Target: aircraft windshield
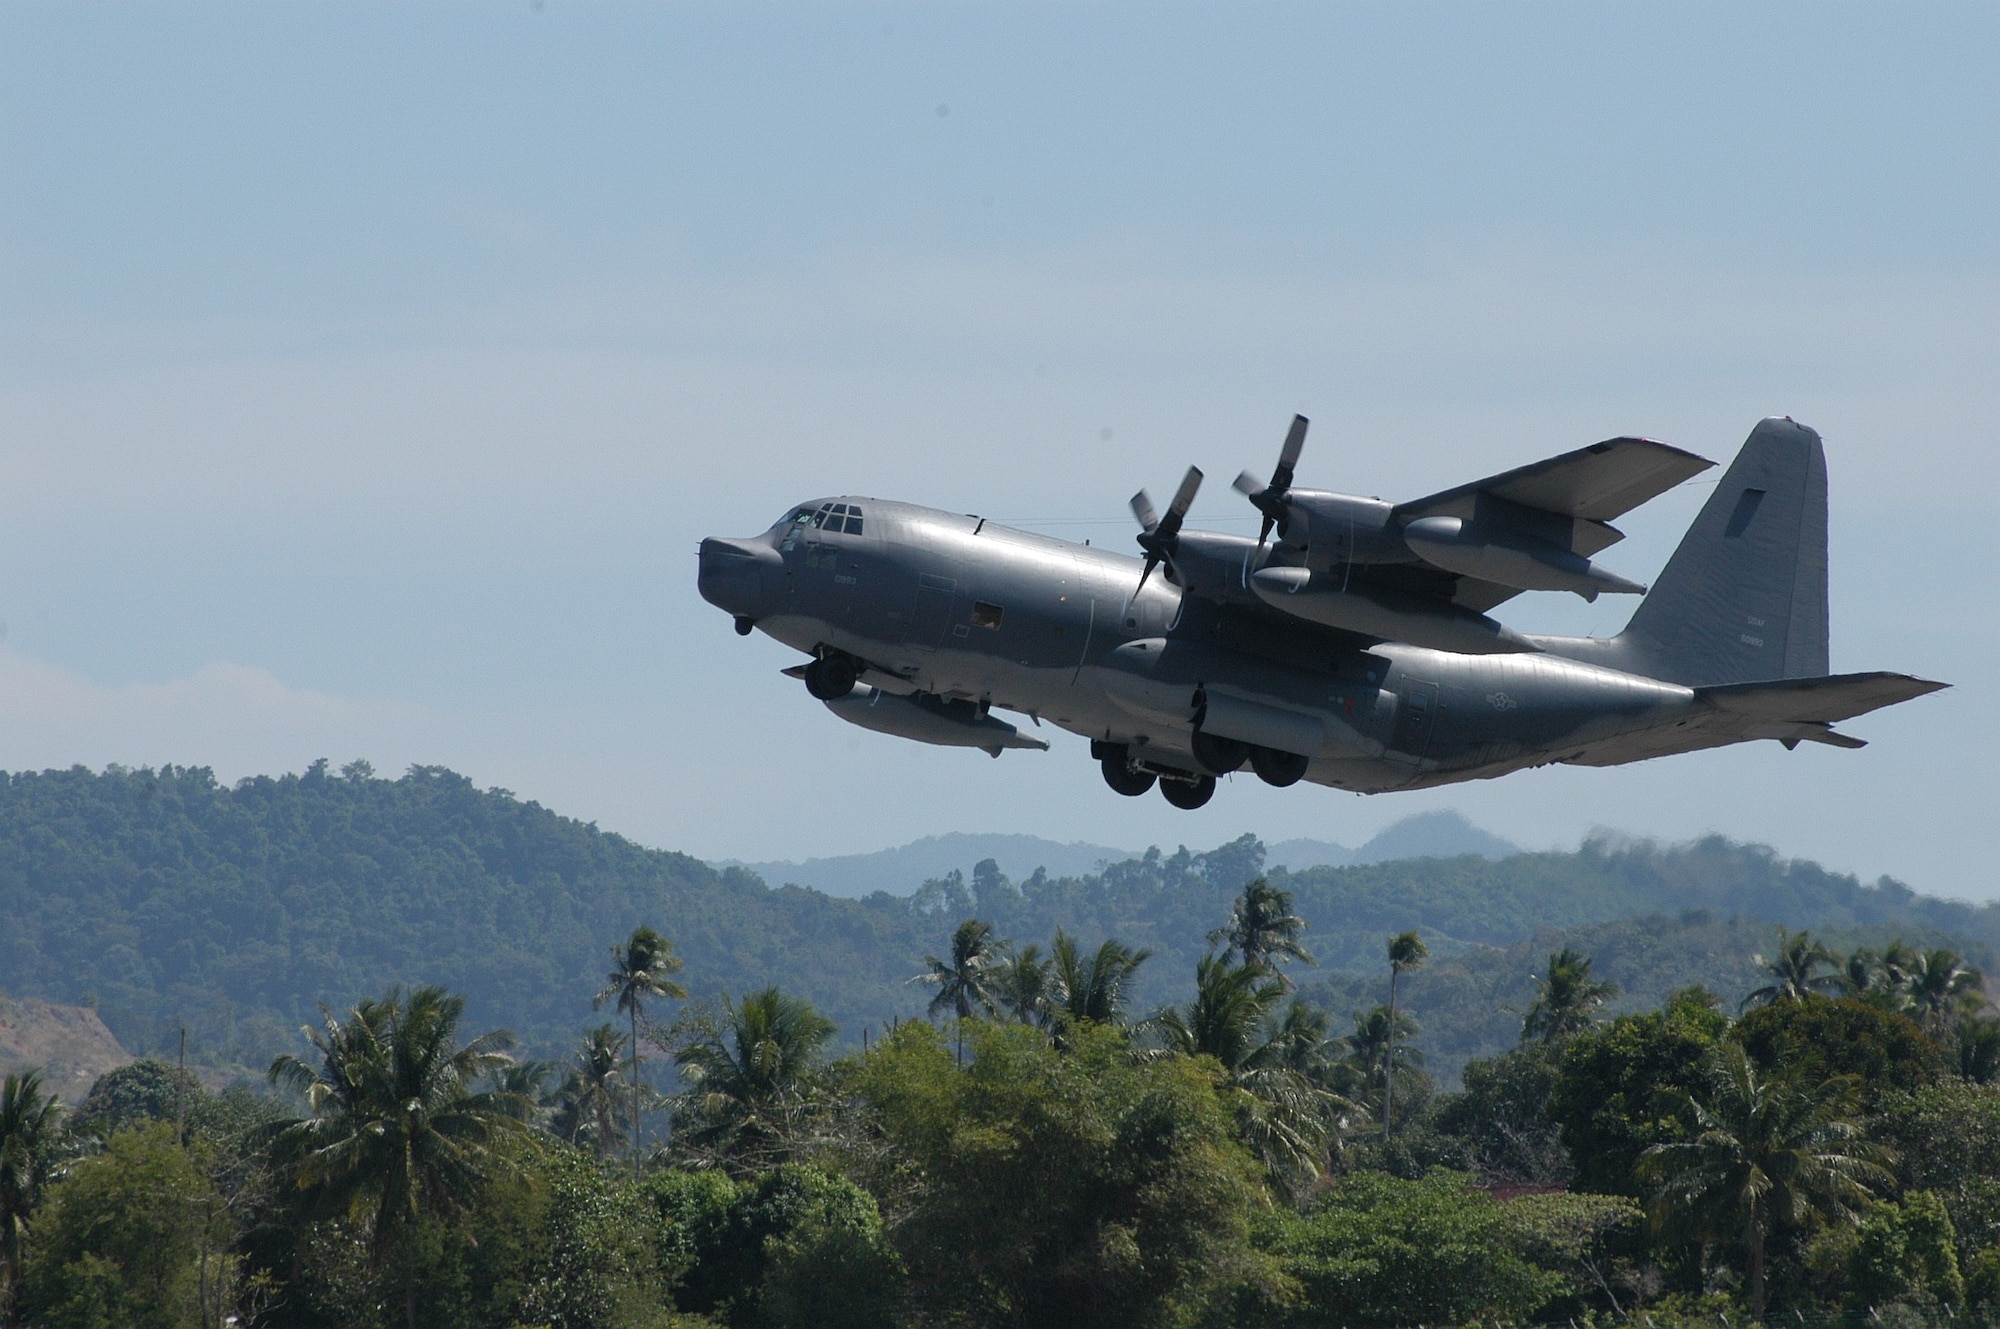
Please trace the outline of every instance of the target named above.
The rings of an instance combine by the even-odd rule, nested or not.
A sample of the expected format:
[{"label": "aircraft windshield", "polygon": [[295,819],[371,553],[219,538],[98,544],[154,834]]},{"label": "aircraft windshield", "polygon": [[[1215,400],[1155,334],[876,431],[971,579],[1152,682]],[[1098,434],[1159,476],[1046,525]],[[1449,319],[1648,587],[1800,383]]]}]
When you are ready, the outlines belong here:
[{"label": "aircraft windshield", "polygon": [[832,533],[859,535],[863,532],[862,510],[859,506],[842,503],[827,503],[819,506],[816,510],[800,509],[792,519],[796,525],[806,525]]}]

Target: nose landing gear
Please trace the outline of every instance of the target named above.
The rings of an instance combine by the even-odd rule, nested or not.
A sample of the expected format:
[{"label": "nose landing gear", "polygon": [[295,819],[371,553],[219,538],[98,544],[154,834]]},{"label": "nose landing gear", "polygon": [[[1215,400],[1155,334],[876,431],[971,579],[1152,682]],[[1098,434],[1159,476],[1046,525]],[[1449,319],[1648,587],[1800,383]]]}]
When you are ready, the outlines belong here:
[{"label": "nose landing gear", "polygon": [[834,701],[846,696],[852,691],[858,681],[859,671],[853,660],[843,655],[830,654],[817,657],[804,667],[804,681],[811,696],[822,701]]}]

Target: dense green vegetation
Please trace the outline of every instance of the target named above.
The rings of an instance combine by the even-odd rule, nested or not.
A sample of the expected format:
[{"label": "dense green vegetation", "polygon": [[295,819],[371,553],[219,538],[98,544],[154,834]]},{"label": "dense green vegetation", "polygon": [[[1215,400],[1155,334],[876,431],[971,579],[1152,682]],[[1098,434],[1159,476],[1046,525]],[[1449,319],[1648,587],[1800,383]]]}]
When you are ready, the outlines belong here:
[{"label": "dense green vegetation", "polygon": [[[915,896],[838,900],[653,850],[433,767],[381,780],[360,764],[221,786],[202,769],[63,771],[0,776],[0,984],[10,993],[93,1005],[132,1050],[168,1052],[185,1024],[197,1061],[256,1068],[297,1045],[297,1029],[362,992],[435,981],[464,996],[474,1024],[512,1028],[527,1048],[546,1055],[572,1046],[613,945],[639,920],[672,939],[698,997],[741,992],[776,981],[835,1021],[842,1046],[923,1010],[935,990],[906,985],[968,916],[988,922],[996,935],[1048,943],[1058,929],[1090,952],[1107,936],[1155,957],[1131,976],[1137,1008],[1186,999],[1210,933],[1261,865],[1261,846],[1249,835],[1205,853],[1155,851],[1092,876],[1009,881],[988,866],[928,883]],[[1590,955],[1630,1009],[1657,1007],[1676,986],[1705,982],[1732,1004],[1764,980],[1754,957],[1778,944],[1774,926],[1811,927],[1838,946],[1945,945],[1989,966],[2000,943],[2000,910],[1924,898],[1887,879],[1871,885],[1716,839],[1678,848],[1593,843],[1574,853],[1411,861],[1271,876],[1292,897],[1320,966],[1297,975],[1302,993],[1342,1024],[1386,997],[1381,938],[1414,928],[1432,951],[1398,996],[1420,1026],[1430,1071],[1450,1083],[1459,1064],[1512,1043],[1544,956],[1566,943]]]},{"label": "dense green vegetation", "polygon": [[[6,1078],[0,1113],[0,1321],[58,1329],[247,1325],[304,1329],[988,1326],[1283,1329],[1579,1323],[1673,1329],[1758,1323],[2000,1327],[2000,1064],[1982,1052],[2000,1033],[1978,970],[1945,948],[1832,949],[1809,932],[1781,935],[1742,1014],[1692,986],[1653,1009],[1610,1015],[1615,987],[1574,947],[1547,954],[1510,1050],[1466,1065],[1463,1090],[1444,1092],[1422,1068],[1420,1027],[1388,1001],[1359,1014],[1344,1036],[1294,988],[1306,924],[1288,891],[1253,878],[1219,916],[1185,1002],[1145,1013],[1134,980],[1158,958],[1113,938],[1088,948],[1058,929],[1045,950],[968,918],[926,967],[936,1021],[901,1021],[863,1049],[835,1052],[835,1025],[803,998],[770,985],[712,1003],[680,997],[671,940],[642,925],[614,948],[602,1001],[625,995],[627,1028],[681,1071],[676,1091],[656,1098],[629,1075],[639,1057],[610,1023],[593,1026],[561,1063],[516,1059],[508,1032],[471,1033],[464,1000],[440,988],[392,989],[325,1018],[301,1051],[272,1061],[267,1094],[239,1086],[220,1096],[156,1060],[108,1074],[74,1114],[57,1109],[32,1075]],[[1393,994],[1426,970],[1429,945],[1409,930],[1378,943]],[[617,1128],[627,1093],[641,1093],[668,1128],[651,1147]]]}]

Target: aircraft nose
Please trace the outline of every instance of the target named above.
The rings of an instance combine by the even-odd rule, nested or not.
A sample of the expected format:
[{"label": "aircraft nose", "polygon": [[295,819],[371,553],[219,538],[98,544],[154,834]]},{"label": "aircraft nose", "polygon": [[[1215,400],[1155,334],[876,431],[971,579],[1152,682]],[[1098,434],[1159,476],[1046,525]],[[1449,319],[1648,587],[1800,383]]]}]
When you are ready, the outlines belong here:
[{"label": "aircraft nose", "polygon": [[780,555],[767,545],[753,541],[711,537],[702,540],[699,551],[698,589],[703,598],[722,610],[740,618],[756,619],[762,615],[783,566]]}]

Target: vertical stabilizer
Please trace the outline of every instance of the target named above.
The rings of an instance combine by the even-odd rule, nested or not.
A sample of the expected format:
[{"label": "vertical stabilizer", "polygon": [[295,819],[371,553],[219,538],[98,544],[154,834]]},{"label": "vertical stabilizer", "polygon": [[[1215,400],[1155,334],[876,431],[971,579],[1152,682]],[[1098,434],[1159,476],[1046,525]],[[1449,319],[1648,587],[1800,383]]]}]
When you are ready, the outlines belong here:
[{"label": "vertical stabilizer", "polygon": [[1788,419],[1769,418],[1756,427],[1616,643],[1617,652],[1648,675],[1691,686],[1825,676],[1829,671],[1827,587],[1827,477],[1820,435]]}]

